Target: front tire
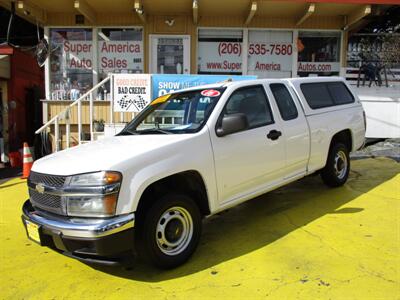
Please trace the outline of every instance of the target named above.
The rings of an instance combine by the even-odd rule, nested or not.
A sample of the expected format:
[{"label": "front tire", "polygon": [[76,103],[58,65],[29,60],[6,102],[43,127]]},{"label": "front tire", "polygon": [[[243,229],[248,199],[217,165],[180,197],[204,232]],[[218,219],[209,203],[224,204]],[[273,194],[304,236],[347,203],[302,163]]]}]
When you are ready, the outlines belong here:
[{"label": "front tire", "polygon": [[145,214],[142,226],[139,226],[139,255],[143,257],[155,266],[166,269],[177,267],[187,261],[196,249],[200,238],[202,224],[200,211],[196,204],[190,197],[180,194],[170,194],[160,198],[149,208]]},{"label": "front tire", "polygon": [[349,151],[345,145],[341,143],[335,143],[330,149],[326,165],[321,172],[321,177],[324,183],[331,187],[337,187],[343,185],[347,181],[350,169],[350,162]]}]

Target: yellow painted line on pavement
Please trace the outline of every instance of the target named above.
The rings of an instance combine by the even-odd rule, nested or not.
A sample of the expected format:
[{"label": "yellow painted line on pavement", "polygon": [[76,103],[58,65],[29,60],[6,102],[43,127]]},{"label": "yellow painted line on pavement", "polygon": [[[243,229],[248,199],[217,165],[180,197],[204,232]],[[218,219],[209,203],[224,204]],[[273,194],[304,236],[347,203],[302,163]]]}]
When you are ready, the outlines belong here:
[{"label": "yellow painted line on pavement", "polygon": [[90,266],[64,256],[28,240],[20,219],[21,207],[27,196],[26,183],[18,178],[0,184],[0,237],[1,299],[209,299],[214,298],[237,299],[355,299],[398,299],[400,294],[399,272],[400,266],[400,165],[392,160],[382,158],[352,161],[352,171],[350,179],[344,187],[333,189],[325,187],[317,176],[312,176],[248,202],[206,220],[199,248],[189,262],[175,270],[161,271],[139,263],[133,270]]}]

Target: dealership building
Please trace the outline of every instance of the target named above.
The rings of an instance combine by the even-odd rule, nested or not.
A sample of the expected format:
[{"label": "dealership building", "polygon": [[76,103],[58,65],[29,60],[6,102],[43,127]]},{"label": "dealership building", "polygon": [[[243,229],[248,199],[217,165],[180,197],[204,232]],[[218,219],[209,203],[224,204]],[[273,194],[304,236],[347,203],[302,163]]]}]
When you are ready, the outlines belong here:
[{"label": "dealership building", "polygon": [[71,99],[70,91],[75,85],[84,90],[96,84],[110,72],[184,74],[217,74],[256,75],[260,78],[271,77],[288,77],[342,74],[346,63],[346,46],[349,33],[372,15],[378,14],[389,6],[400,2],[391,0],[345,0],[245,1],[221,0],[119,0],[109,1],[87,0],[31,0],[16,2],[16,12],[30,18],[44,27],[44,34],[50,45],[51,54],[45,65],[46,99]]},{"label": "dealership building", "polygon": [[[250,1],[228,0],[80,0],[29,0],[13,1],[1,0],[0,5],[11,10],[14,6],[16,14],[43,28],[44,37],[49,45],[49,57],[44,64],[45,92],[43,104],[44,121],[49,120],[76,99],[112,73],[186,74],[227,75],[255,75],[259,78],[280,78],[284,77],[345,75],[349,36],[374,18],[378,18],[389,8],[400,3],[394,0],[313,0]],[[95,102],[96,118],[110,122],[107,88],[111,88],[105,84],[100,91],[96,91]],[[120,122],[130,120],[131,114],[118,115]],[[72,111],[72,125],[76,123],[77,117]],[[90,119],[83,116],[83,123],[87,125]]]}]

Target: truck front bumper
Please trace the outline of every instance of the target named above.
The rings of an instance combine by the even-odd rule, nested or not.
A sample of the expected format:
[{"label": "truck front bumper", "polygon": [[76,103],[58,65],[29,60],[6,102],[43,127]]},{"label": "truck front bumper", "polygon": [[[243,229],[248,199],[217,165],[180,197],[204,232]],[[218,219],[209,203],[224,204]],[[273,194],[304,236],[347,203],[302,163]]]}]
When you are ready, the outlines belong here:
[{"label": "truck front bumper", "polygon": [[68,256],[73,257],[86,262],[109,264],[117,264],[126,258],[134,254],[134,225],[135,217],[133,213],[105,219],[73,218],[62,217],[35,210],[28,199],[23,206],[22,220],[29,238],[43,246],[47,246]]}]

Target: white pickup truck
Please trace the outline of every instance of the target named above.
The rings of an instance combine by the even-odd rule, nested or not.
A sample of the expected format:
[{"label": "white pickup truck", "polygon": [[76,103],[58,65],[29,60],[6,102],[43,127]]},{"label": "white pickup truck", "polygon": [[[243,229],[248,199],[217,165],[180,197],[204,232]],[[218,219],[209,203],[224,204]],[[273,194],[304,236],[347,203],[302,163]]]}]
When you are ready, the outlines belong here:
[{"label": "white pickup truck", "polygon": [[238,81],[221,83],[188,89],[160,97],[154,100],[116,136],[58,152],[38,160],[34,163],[28,182],[30,199],[23,205],[23,222],[29,238],[43,245],[84,261],[116,264],[137,254],[159,267],[172,268],[185,262],[195,250],[201,235],[202,219],[313,173],[320,172],[323,182],[335,188],[346,183],[350,168],[349,152],[364,146],[365,116],[358,98],[340,77],[312,78]]}]

